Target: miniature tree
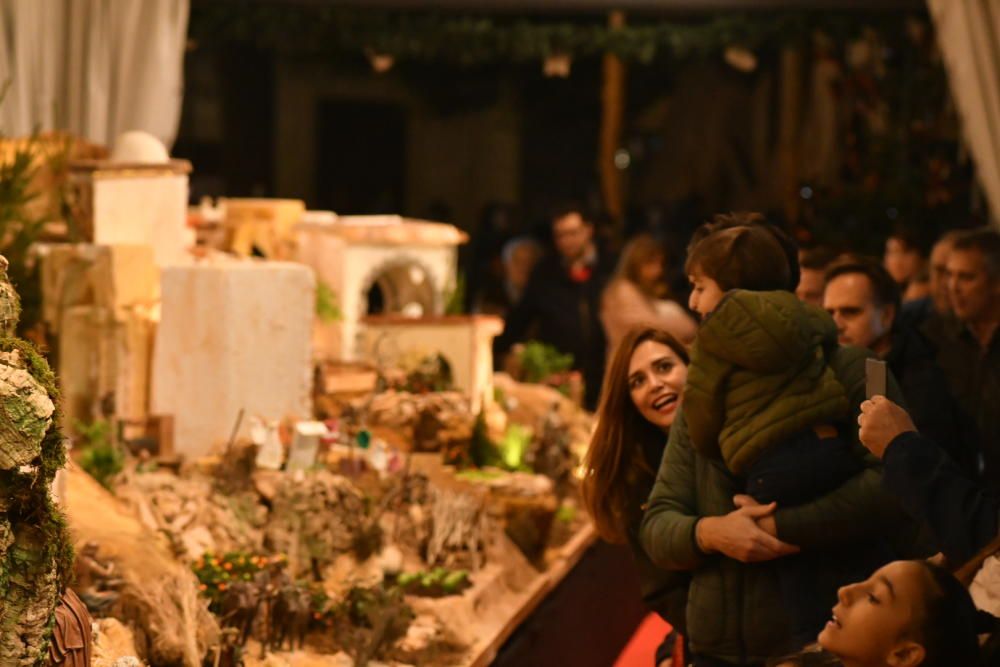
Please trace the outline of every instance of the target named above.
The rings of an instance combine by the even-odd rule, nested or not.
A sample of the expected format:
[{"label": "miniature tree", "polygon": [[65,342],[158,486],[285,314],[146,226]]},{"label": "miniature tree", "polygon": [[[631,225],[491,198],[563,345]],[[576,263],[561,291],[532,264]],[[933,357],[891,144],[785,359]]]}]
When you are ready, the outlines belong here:
[{"label": "miniature tree", "polygon": [[55,474],[65,463],[65,450],[56,412],[57,394],[54,377],[48,365],[31,344],[15,336],[19,315],[19,299],[7,276],[7,260],[0,256],[0,665],[23,667],[47,664],[48,645],[54,621],[54,613],[72,566],[72,548],[66,524],[49,491]]}]

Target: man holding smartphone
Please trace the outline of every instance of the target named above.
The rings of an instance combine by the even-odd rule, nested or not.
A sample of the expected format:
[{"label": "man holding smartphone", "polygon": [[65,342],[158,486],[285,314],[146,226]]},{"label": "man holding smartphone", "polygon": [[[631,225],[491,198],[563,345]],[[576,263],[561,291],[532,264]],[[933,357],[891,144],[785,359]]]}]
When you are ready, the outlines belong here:
[{"label": "man holding smartphone", "polygon": [[863,402],[858,420],[860,441],[884,464],[882,482],[884,487],[897,498],[908,513],[929,526],[941,551],[955,564],[963,563],[996,538],[1000,527],[1000,497],[973,480],[958,467],[938,444],[917,432],[912,419],[903,408],[881,395],[876,395]]}]

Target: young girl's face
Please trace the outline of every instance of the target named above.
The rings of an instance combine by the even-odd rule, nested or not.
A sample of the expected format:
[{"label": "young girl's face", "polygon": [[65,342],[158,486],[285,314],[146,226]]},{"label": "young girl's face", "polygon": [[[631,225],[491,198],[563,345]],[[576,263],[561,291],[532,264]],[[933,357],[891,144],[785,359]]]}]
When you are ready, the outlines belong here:
[{"label": "young girl's face", "polygon": [[838,656],[846,667],[914,667],[922,662],[925,650],[915,640],[913,629],[921,622],[929,577],[921,564],[910,561],[896,561],[877,570],[868,580],[841,588],[838,592],[838,603],[833,609],[832,617],[818,636],[819,644],[826,650]]},{"label": "young girl's face", "polygon": [[688,277],[693,288],[689,300],[689,308],[698,313],[702,319],[714,310],[725,294],[716,281],[706,276],[696,266]]}]

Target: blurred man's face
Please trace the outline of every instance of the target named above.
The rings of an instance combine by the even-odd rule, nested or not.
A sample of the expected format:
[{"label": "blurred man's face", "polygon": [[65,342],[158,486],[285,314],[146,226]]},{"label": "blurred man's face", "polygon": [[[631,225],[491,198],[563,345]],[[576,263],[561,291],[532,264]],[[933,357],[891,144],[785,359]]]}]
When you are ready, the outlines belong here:
[{"label": "blurred man's face", "polygon": [[947,241],[940,241],[934,245],[930,257],[930,270],[929,274],[930,294],[934,308],[939,314],[946,314],[951,312],[950,300],[948,286],[948,271],[947,262],[951,249],[951,243]]},{"label": "blurred man's face", "polygon": [[871,283],[866,275],[858,273],[836,275],[827,285],[824,292],[823,307],[833,317],[838,333],[838,343],[872,349],[880,353],[884,352],[895,313],[893,306],[877,306],[875,300]]},{"label": "blurred man's face", "polygon": [[553,220],[553,237],[555,246],[559,254],[567,261],[572,262],[582,259],[589,249],[593,234],[593,229],[579,214],[574,212]]},{"label": "blurred man's face", "polygon": [[997,309],[1000,304],[1000,282],[989,275],[985,258],[979,249],[952,249],[947,258],[948,290],[951,305],[957,318],[964,323],[971,323],[989,320],[997,316]]},{"label": "blurred man's face", "polygon": [[824,280],[824,272],[821,270],[801,268],[800,273],[800,281],[796,289],[795,294],[801,301],[820,307],[823,305]]}]

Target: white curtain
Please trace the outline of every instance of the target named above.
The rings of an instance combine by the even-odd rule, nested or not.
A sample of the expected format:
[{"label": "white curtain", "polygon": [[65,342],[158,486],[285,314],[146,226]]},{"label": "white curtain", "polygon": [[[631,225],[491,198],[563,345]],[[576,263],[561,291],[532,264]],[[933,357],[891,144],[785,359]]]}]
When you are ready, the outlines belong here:
[{"label": "white curtain", "polygon": [[169,147],[173,144],[179,124],[183,87],[183,64],[190,0],[0,0],[0,83],[9,86],[0,107],[0,132],[8,136],[22,136],[38,130],[67,130],[88,140],[110,146],[121,132],[140,129],[160,138]]},{"label": "white curtain", "polygon": [[994,222],[1000,221],[1000,0],[927,0],[935,24],[939,43],[949,76],[951,89],[962,121],[964,134],[977,168],[978,176],[988,201]]}]

